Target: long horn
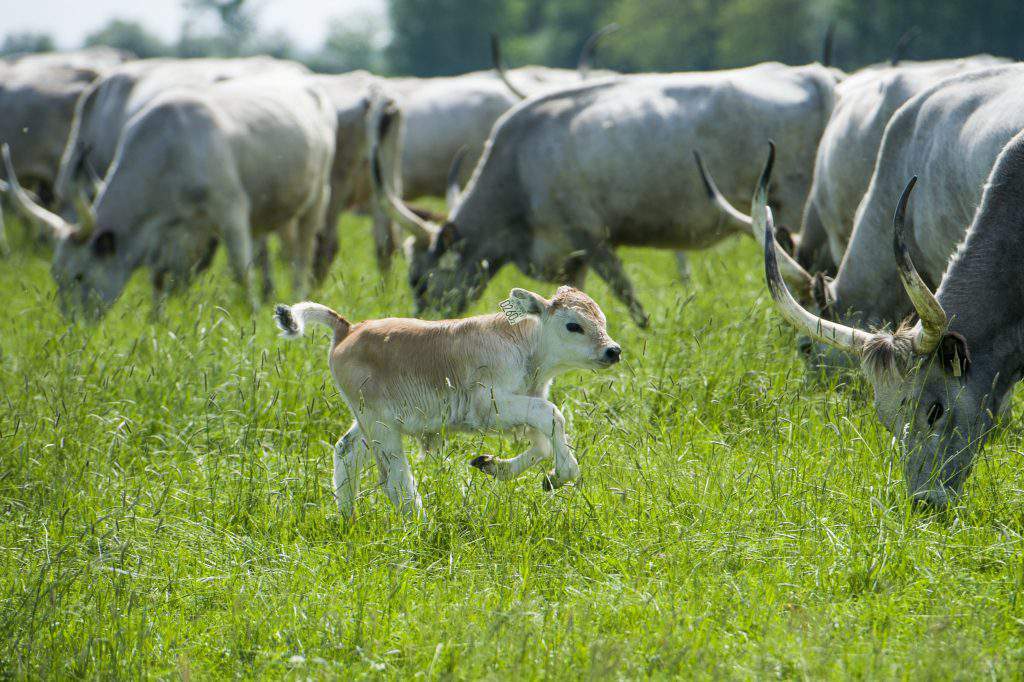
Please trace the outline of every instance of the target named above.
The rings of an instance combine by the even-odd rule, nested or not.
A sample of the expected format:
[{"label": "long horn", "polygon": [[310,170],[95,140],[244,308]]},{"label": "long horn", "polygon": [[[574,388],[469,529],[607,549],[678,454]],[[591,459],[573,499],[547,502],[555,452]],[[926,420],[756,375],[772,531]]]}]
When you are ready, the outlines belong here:
[{"label": "long horn", "polygon": [[752,219],[748,216],[737,209],[722,195],[704,163],[702,156],[698,150],[693,151],[694,156],[707,196],[718,209],[733,220],[749,228],[752,224]]},{"label": "long horn", "polygon": [[461,168],[468,151],[468,146],[462,145],[453,158],[449,168],[446,184],[446,203],[449,214],[453,213],[458,203],[461,192],[459,184],[459,179],[461,172]]},{"label": "long horn", "polygon": [[577,64],[577,70],[581,80],[586,80],[592,67],[593,56],[600,41],[606,36],[619,30],[620,26],[616,23],[610,23],[589,36],[581,49]]},{"label": "long horn", "polygon": [[404,227],[417,241],[428,242],[439,229],[436,225],[422,219],[407,207],[395,194],[389,183],[385,182],[381,168],[380,151],[380,141],[394,122],[395,113],[387,111],[387,103],[377,103],[377,121],[371,122],[371,145],[370,154],[371,176],[376,195],[383,198],[384,207],[394,220]]},{"label": "long horn", "polygon": [[831,67],[833,56],[834,41],[836,26],[835,22],[831,22],[828,26],[825,35],[823,43],[821,64],[826,67]]},{"label": "long horn", "polygon": [[767,203],[768,187],[775,158],[775,146],[773,142],[769,142],[769,153],[752,200],[751,210],[752,230],[754,236],[763,249],[769,243],[773,245],[781,268],[782,275],[789,286],[795,289],[803,296],[809,295],[813,277],[776,243],[774,239],[770,242],[765,242],[765,226],[769,209]]},{"label": "long horn", "polygon": [[909,197],[916,184],[917,175],[908,182],[901,196],[893,219],[894,233],[893,245],[898,272],[903,285],[921,320],[921,327],[913,342],[914,351],[920,354],[928,354],[937,347],[948,325],[948,317],[942,307],[920,275],[914,265],[905,241],[905,214]]},{"label": "long horn", "polygon": [[34,202],[25,190],[20,186],[11,158],[9,144],[3,143],[1,152],[9,186],[8,191],[13,197],[16,207],[24,214],[41,223],[52,232],[55,238],[60,239],[69,236],[75,232],[75,228],[59,216],[51,212]]},{"label": "long horn", "polygon": [[527,95],[517,88],[508,78],[503,65],[500,41],[496,33],[490,33],[491,45],[492,64],[496,73],[501,80],[512,93],[515,96],[522,100],[527,99]]},{"label": "long horn", "polygon": [[902,34],[895,45],[889,62],[892,67],[897,66],[905,57],[906,52],[910,44],[914,42],[921,34],[920,27],[913,26]]},{"label": "long horn", "polygon": [[859,354],[871,338],[870,334],[860,330],[823,319],[805,310],[794,298],[790,292],[779,269],[776,249],[771,246],[775,244],[774,225],[770,208],[766,207],[764,220],[763,249],[767,284],[771,295],[781,313],[793,326],[819,341],[844,351]]}]

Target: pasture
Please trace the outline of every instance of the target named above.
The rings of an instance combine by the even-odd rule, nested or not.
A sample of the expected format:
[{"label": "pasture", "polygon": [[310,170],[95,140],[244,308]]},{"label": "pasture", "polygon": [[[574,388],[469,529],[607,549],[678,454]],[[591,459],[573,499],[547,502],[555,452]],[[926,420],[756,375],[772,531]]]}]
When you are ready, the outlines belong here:
[{"label": "pasture", "polygon": [[[271,304],[254,318],[231,279],[222,253],[202,281],[152,315],[148,273],[140,271],[102,325],[67,324],[56,309],[48,255],[8,216],[13,255],[0,264],[0,486],[2,669],[10,678],[131,677],[444,678],[884,677],[943,678],[1015,677],[1024,662],[1024,518],[1018,444],[1024,441],[1019,418],[994,437],[969,482],[964,503],[935,515],[912,512],[890,444],[857,377],[838,387],[807,379],[787,325],[776,314],[764,285],[762,259],[752,239],[734,239],[692,256],[693,281],[679,284],[670,252],[625,250],[627,268],[652,319],[650,330],[639,330],[597,276],[586,287],[604,309],[625,361],[607,372],[578,372],[556,380],[554,391],[582,469],[581,481],[553,493],[542,491],[540,470],[508,484],[491,480],[467,464],[478,453],[508,455],[522,448],[510,439],[456,435],[445,439],[441,456],[413,459],[428,520],[404,522],[367,477],[351,523],[339,518],[330,490],[331,446],[352,420],[328,378],[324,329],[299,342],[284,343],[271,322]],[[376,272],[367,218],[344,218],[341,253],[326,285],[312,297],[354,320],[411,313],[404,261],[383,281]],[[548,295],[555,289],[506,268],[469,312],[491,312],[516,284]],[[279,265],[279,289],[289,280]],[[281,289],[275,301],[294,302]]]}]

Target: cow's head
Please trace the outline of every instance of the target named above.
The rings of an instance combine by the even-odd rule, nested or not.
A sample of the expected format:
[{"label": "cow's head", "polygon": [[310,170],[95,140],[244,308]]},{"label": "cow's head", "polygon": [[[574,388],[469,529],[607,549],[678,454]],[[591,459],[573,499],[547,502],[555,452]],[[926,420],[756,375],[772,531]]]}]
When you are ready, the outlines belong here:
[{"label": "cow's head", "polygon": [[829,320],[807,310],[793,297],[781,275],[773,247],[774,233],[770,209],[762,204],[755,207],[754,224],[765,233],[765,271],[770,292],[784,318],[816,342],[859,359],[863,373],[873,386],[875,410],[880,420],[901,445],[907,490],[915,501],[943,508],[951,498],[958,496],[1004,397],[1005,389],[996,390],[996,373],[972,365],[971,352],[965,337],[950,329],[946,312],[918,274],[904,242],[903,228],[906,205],[916,177],[902,193],[894,219],[894,247],[901,280],[921,320],[914,326],[905,326],[894,332],[869,332]]},{"label": "cow's head", "polygon": [[[409,235],[405,243],[405,250],[409,266],[409,283],[413,293],[417,314],[430,313],[453,316],[463,312],[472,300],[476,299],[492,275],[494,263],[475,251],[479,246],[463,238],[456,222],[435,216],[428,217],[406,205],[386,180],[381,161],[381,140],[395,123],[397,112],[386,101],[373,103],[370,127],[371,136],[370,155],[371,176],[376,200],[382,203],[382,207]],[[457,181],[464,152],[460,150],[449,169],[447,198],[449,215],[453,214],[461,198]]]}]

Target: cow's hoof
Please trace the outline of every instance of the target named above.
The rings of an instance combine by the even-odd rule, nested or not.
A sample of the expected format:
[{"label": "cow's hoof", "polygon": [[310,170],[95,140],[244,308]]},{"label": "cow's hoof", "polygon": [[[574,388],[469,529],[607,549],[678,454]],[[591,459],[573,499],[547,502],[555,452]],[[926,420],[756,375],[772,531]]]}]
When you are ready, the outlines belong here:
[{"label": "cow's hoof", "polygon": [[482,455],[473,459],[470,463],[470,465],[489,475],[494,476],[495,474],[495,458],[491,455]]},{"label": "cow's hoof", "polygon": [[552,470],[545,473],[542,480],[542,487],[544,491],[550,492],[563,486],[565,482],[558,477],[554,470]]}]

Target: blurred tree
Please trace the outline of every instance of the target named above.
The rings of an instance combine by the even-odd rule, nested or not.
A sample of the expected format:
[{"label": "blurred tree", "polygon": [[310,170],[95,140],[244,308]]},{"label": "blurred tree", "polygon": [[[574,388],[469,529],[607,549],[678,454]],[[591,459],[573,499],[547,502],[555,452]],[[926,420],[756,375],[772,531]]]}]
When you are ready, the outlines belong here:
[{"label": "blurred tree", "polygon": [[500,0],[390,0],[391,41],[387,48],[387,56],[391,69],[396,72],[420,76],[451,75],[490,67],[488,36],[490,32],[506,33],[508,28],[508,4]]},{"label": "blurred tree", "polygon": [[618,22],[623,28],[608,40],[603,49],[610,67],[628,71],[671,71],[689,69],[707,69],[717,67],[716,46],[719,31],[718,8],[721,3],[717,0],[616,0],[604,15],[604,20]]},{"label": "blurred tree", "polygon": [[[255,11],[252,4],[246,4],[246,0],[183,0],[186,18],[183,24],[177,50],[179,55],[188,57],[209,55],[214,56],[237,56],[251,52],[251,42],[256,38],[257,22]],[[212,19],[216,28],[211,32],[201,28]]]},{"label": "blurred tree", "polygon": [[364,69],[377,73],[385,72],[383,48],[385,29],[377,17],[368,13],[348,17],[331,21],[324,43],[320,50],[306,60],[308,65],[316,71],[337,73],[359,69]]},{"label": "blurred tree", "polygon": [[0,48],[0,54],[7,55],[13,55],[23,53],[33,53],[54,51],[56,47],[53,37],[48,34],[33,32],[21,32],[7,34]]},{"label": "blurred tree", "polygon": [[112,19],[104,26],[87,36],[84,42],[85,46],[107,46],[126,50],[140,58],[147,58],[165,55],[169,53],[169,48],[157,36],[147,31],[139,22],[117,19]]}]

